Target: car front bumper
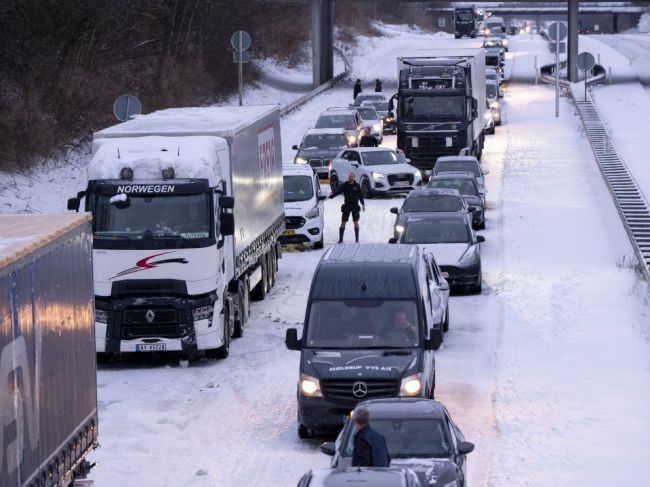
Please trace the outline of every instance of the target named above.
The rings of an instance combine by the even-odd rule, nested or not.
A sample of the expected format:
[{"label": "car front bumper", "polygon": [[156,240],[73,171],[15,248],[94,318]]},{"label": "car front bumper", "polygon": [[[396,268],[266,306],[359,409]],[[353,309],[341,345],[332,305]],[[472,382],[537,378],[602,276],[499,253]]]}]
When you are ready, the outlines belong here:
[{"label": "car front bumper", "polygon": [[322,238],[322,228],[323,226],[321,218],[305,219],[305,223],[298,228],[289,228],[284,231],[279,238],[280,242],[284,244],[290,244],[313,243],[320,241]]},{"label": "car front bumper", "polygon": [[479,263],[465,267],[441,265],[440,268],[443,275],[451,287],[458,288],[477,285],[480,281],[481,277],[481,270],[480,263]]}]

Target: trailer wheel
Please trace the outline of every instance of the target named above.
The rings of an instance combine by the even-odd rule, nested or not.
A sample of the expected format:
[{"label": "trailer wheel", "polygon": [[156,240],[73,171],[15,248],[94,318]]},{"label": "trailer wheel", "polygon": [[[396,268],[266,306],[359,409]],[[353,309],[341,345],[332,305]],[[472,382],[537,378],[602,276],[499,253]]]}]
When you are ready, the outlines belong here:
[{"label": "trailer wheel", "polygon": [[268,278],[267,274],[268,272],[266,255],[260,258],[260,264],[262,272],[262,276],[259,282],[251,292],[251,298],[255,300],[264,300],[268,289]]},{"label": "trailer wheel", "polygon": [[239,311],[235,319],[233,335],[233,338],[239,338],[243,336],[248,316],[248,294],[245,282],[238,280],[237,298],[237,308]]},{"label": "trailer wheel", "polygon": [[206,351],[206,356],[209,358],[219,359],[221,360],[225,359],[229,356],[230,340],[230,331],[229,314],[229,310],[227,305],[224,310],[224,321],[223,325],[224,329],[223,345],[221,347],[214,349],[210,349]]},{"label": "trailer wheel", "polygon": [[267,266],[268,272],[267,271],[268,281],[268,292],[274,287],[275,281],[275,265],[274,252],[271,248],[267,254],[267,262],[268,262]]}]

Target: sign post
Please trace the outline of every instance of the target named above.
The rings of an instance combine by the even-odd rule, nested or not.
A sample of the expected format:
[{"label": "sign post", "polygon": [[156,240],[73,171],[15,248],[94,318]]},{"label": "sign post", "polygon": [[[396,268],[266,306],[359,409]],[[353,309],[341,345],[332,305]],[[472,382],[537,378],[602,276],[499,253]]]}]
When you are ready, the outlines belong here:
[{"label": "sign post", "polygon": [[249,61],[250,57],[248,52],[245,52],[251,47],[251,37],[246,31],[236,31],[231,38],[231,44],[234,50],[234,62],[238,64],[239,94],[239,106],[243,105],[243,64]]},{"label": "sign post", "polygon": [[585,83],[584,92],[584,100],[587,101],[587,75],[588,71],[594,67],[595,63],[595,58],[591,53],[587,52],[583,52],[578,55],[576,62],[578,68],[584,72],[584,85]]},{"label": "sign post", "polygon": [[567,27],[564,23],[558,22],[554,22],[549,29],[549,37],[555,44],[555,59],[556,63],[555,72],[555,89],[556,93],[555,100],[555,116],[559,118],[559,81],[560,61],[559,63],[560,45],[561,41],[565,39],[567,35]]}]

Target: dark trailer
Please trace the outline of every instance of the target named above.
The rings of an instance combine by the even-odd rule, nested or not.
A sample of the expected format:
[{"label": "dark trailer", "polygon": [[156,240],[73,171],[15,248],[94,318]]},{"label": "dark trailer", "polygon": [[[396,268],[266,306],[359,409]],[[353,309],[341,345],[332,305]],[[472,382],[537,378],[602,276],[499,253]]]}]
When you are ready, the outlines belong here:
[{"label": "dark trailer", "polygon": [[84,456],[97,445],[97,414],[95,346],[93,312],[94,308],[93,293],[90,218],[87,214],[63,215],[0,215],[0,487],[56,487],[73,485],[75,479],[83,478],[89,468]]}]

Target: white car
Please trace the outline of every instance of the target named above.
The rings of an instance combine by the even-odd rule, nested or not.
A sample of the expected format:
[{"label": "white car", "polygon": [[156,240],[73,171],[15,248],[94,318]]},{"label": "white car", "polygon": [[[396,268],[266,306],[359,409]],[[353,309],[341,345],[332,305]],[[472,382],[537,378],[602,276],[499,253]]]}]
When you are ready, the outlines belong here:
[{"label": "white car", "polygon": [[280,239],[282,243],[311,243],[315,249],[321,249],[324,245],[323,235],[324,223],[324,201],[327,197],[322,195],[318,176],[309,166],[299,165],[283,165],[284,192],[285,230]]},{"label": "white car", "polygon": [[380,145],[383,141],[383,119],[379,115],[375,108],[371,106],[363,106],[363,105],[356,108],[360,115],[363,121],[363,128],[370,128],[372,134],[377,140]]},{"label": "white car", "polygon": [[408,163],[408,159],[404,159],[398,152],[389,148],[379,147],[377,148],[354,148],[342,151],[331,163],[329,176],[332,191],[336,191],[340,183],[346,181],[350,172],[354,173],[357,181],[361,186],[364,199],[380,194],[405,193],[422,186],[422,177],[420,171]]}]

